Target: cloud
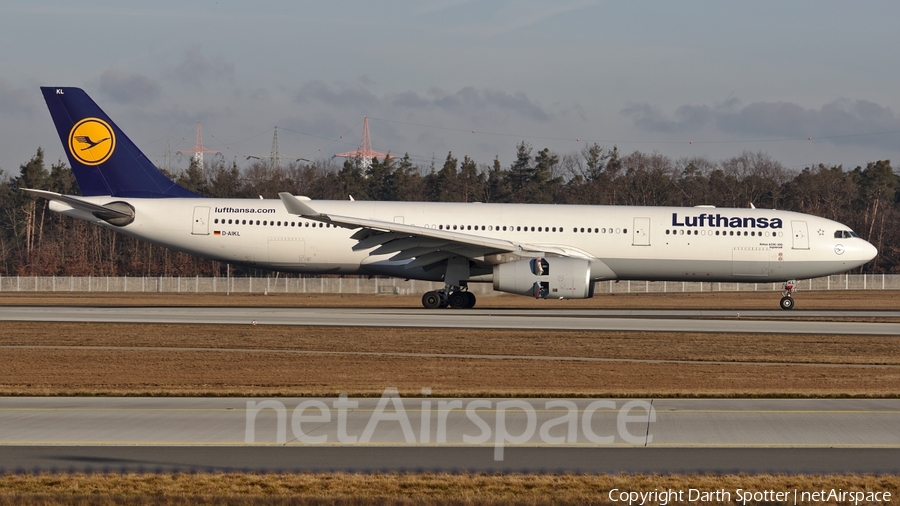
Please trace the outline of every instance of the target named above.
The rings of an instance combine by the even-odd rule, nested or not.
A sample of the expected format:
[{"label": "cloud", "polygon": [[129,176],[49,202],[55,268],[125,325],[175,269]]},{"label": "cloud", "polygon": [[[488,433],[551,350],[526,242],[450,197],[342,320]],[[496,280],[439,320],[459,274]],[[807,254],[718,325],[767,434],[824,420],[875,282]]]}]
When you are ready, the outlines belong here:
[{"label": "cloud", "polygon": [[522,117],[540,122],[546,122],[552,120],[552,115],[521,91],[510,93],[503,91],[488,89],[477,89],[469,85],[452,94],[437,88],[431,88],[424,94],[413,91],[407,91],[381,98],[360,86],[350,86],[340,83],[330,84],[317,80],[305,83],[294,97],[298,103],[318,102],[337,107],[362,109],[371,111],[399,107],[416,110],[441,110],[461,115],[479,114],[488,111],[517,114]]},{"label": "cloud", "polygon": [[22,88],[12,88],[6,81],[0,80],[0,114],[7,116],[27,116],[33,113],[36,105],[32,94]]},{"label": "cloud", "polygon": [[772,103],[763,102],[752,104],[734,113],[725,115],[719,119],[719,129],[729,133],[759,135],[775,135],[783,137],[830,137],[833,143],[876,144],[884,141],[874,134],[881,132],[900,131],[900,117],[889,108],[864,100],[839,99],[816,109],[807,109],[795,104],[782,102]]},{"label": "cloud", "polygon": [[394,96],[390,104],[397,107],[403,107],[417,109],[423,109],[432,105],[432,101],[412,91],[407,91]]},{"label": "cloud", "polygon": [[823,138],[835,144],[881,145],[895,147],[896,137],[883,134],[900,131],[900,117],[889,108],[869,101],[841,98],[815,109],[807,108],[791,102],[755,102],[742,107],[737,99],[731,99],[721,104],[680,106],[671,117],[650,104],[634,104],[622,109],[621,114],[632,118],[635,126],[643,131],[669,133],[694,132],[712,126],[715,130],[732,135],[768,138]]},{"label": "cloud", "polygon": [[644,104],[633,104],[622,109],[621,114],[632,117],[635,125],[640,129],[652,132],[672,133],[696,131],[704,127],[714,119],[714,111],[712,107],[704,105],[697,106],[691,105],[680,106],[675,112],[671,119],[659,109],[648,104]]},{"label": "cloud", "polygon": [[404,92],[394,96],[391,102],[393,106],[421,109],[437,108],[458,114],[465,114],[482,112],[486,110],[493,110],[508,113],[515,113],[523,117],[540,122],[546,122],[552,119],[552,115],[537,103],[533,101],[524,93],[520,91],[511,94],[503,91],[487,89],[477,89],[471,86],[467,86],[454,93],[448,93],[436,88],[431,88],[425,96],[412,91]]},{"label": "cloud", "polygon": [[234,80],[234,65],[225,61],[220,57],[208,58],[202,53],[202,44],[196,43],[186,50],[183,60],[173,69],[167,72],[167,76],[186,84],[199,85],[208,80]]},{"label": "cloud", "polygon": [[319,113],[312,118],[304,116],[295,116],[282,119],[279,122],[283,129],[295,134],[299,134],[305,137],[311,137],[316,145],[322,144],[322,141],[331,142],[337,145],[336,149],[340,149],[345,144],[349,146],[358,144],[358,140],[354,139],[346,139],[340,142],[336,141],[327,141],[327,139],[338,139],[349,130],[352,126],[341,122],[337,121],[333,115]]},{"label": "cloud", "polygon": [[361,87],[344,87],[339,84],[331,86],[321,81],[316,80],[304,84],[295,96],[297,103],[304,103],[315,101],[338,107],[344,107],[373,108],[381,105],[381,101],[373,94],[367,90]]},{"label": "cloud", "polygon": [[161,88],[158,82],[146,76],[138,74],[127,74],[115,68],[110,68],[101,74],[98,89],[114,101],[121,104],[138,105],[148,105],[160,95]]}]

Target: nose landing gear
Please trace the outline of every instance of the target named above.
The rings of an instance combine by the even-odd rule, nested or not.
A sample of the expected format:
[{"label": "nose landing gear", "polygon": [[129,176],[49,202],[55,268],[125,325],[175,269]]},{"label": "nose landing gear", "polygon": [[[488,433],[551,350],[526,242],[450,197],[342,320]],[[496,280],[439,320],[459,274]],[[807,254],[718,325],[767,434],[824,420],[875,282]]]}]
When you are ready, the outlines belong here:
[{"label": "nose landing gear", "polygon": [[794,305],[794,301],[792,295],[796,290],[796,281],[791,280],[784,283],[782,297],[780,301],[780,307],[785,310],[793,309]]}]

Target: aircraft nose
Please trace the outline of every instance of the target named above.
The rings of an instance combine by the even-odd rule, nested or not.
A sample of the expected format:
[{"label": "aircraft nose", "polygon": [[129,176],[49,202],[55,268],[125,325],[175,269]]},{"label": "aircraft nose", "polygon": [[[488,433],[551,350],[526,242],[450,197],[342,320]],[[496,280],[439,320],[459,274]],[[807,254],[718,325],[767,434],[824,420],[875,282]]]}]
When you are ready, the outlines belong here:
[{"label": "aircraft nose", "polygon": [[867,241],[863,241],[864,245],[860,250],[860,256],[864,258],[867,262],[873,259],[877,256],[878,252],[877,248],[873,245]]},{"label": "aircraft nose", "polygon": [[846,249],[843,255],[857,265],[862,265],[870,261],[876,257],[878,252],[876,247],[870,243],[862,239],[858,239],[846,245]]}]

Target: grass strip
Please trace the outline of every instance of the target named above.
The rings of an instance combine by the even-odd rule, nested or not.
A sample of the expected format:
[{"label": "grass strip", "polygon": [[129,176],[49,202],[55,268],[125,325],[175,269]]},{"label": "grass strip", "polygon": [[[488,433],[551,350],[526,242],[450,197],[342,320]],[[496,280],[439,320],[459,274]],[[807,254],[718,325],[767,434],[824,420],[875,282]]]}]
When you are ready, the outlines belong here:
[{"label": "grass strip", "polygon": [[[674,504],[688,503],[690,489],[709,492],[720,490],[730,492],[731,501],[690,500],[691,504],[738,504],[737,491],[816,491],[825,490],[890,492],[893,503],[900,493],[900,475],[673,475],[479,474],[405,474],[397,473],[351,474],[346,473],[318,474],[307,473],[291,474],[200,473],[192,474],[75,474],[11,474],[0,476],[0,503],[33,504],[361,504],[623,504],[610,500],[610,490],[646,492],[671,490],[683,492],[683,500]],[[794,504],[792,494],[790,501],[749,502],[751,504]],[[840,502],[822,501],[814,504],[835,504]]]}]

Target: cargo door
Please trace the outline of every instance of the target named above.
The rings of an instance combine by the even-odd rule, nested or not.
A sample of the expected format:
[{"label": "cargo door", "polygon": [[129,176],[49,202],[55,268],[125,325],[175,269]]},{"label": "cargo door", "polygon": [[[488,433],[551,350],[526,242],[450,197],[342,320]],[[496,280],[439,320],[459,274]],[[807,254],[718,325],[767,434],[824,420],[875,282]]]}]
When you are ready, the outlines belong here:
[{"label": "cargo door", "polygon": [[306,244],[304,238],[269,238],[268,245],[269,261],[273,264],[278,264],[297,265],[304,266],[307,260],[306,255]]},{"label": "cargo door", "polygon": [[740,277],[764,277],[769,275],[769,249],[766,247],[735,247],[733,250],[733,258],[732,275]]}]

